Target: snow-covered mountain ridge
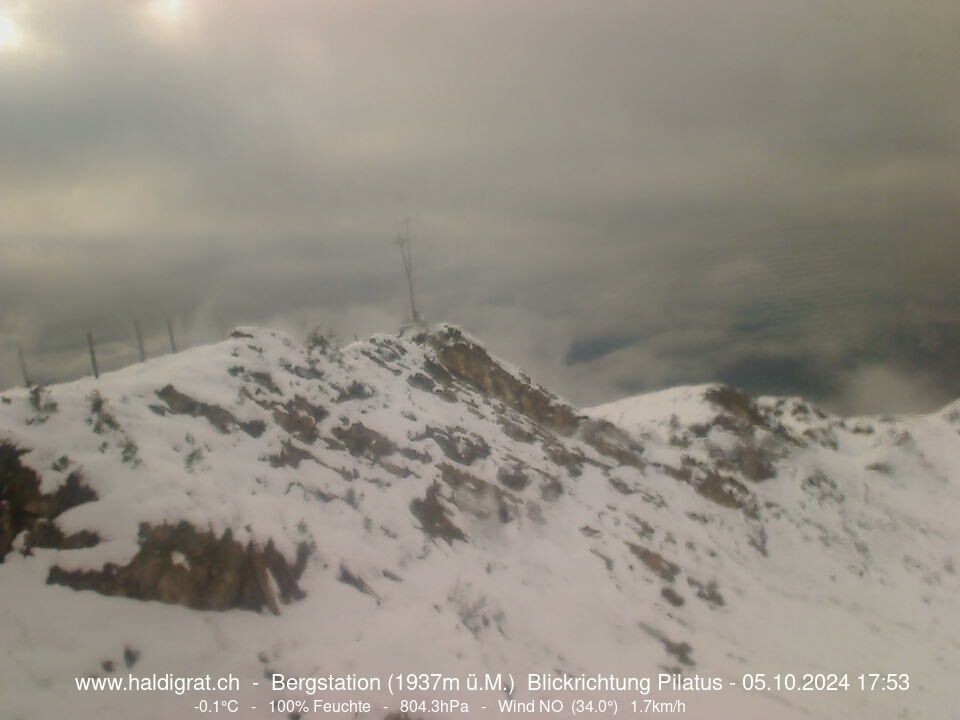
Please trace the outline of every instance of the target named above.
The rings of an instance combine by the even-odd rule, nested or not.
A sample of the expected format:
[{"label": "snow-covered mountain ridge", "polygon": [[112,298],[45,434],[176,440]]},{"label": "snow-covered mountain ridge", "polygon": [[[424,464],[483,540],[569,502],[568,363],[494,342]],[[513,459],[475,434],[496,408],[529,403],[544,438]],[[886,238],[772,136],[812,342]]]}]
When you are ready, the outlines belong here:
[{"label": "snow-covered mountain ridge", "polygon": [[[380,335],[338,350],[320,337],[305,347],[275,332],[242,327],[226,340],[105,375],[49,388],[7,391],[0,398],[0,593],[3,684],[18,691],[0,693],[2,717],[45,717],[173,717],[185,709],[183,698],[163,697],[146,706],[135,695],[77,695],[73,677],[121,672],[262,675],[265,668],[301,675],[408,672],[684,672],[738,678],[745,672],[910,672],[913,690],[904,694],[734,695],[724,701],[746,717],[927,717],[948,706],[960,660],[956,570],[960,402],[924,417],[843,419],[829,415],[798,399],[751,398],[724,386],[680,388],[580,411],[552,394],[454,326],[441,325],[407,337]],[[714,717],[722,706],[705,700],[686,717]]]}]

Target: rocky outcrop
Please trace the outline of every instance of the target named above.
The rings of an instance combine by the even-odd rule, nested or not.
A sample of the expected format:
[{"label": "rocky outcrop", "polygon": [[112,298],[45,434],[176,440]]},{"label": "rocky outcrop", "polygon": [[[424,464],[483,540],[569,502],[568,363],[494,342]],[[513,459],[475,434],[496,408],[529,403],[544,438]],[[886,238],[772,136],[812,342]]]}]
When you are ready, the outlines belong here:
[{"label": "rocky outcrop", "polygon": [[310,553],[308,546],[300,544],[295,561],[290,562],[269,542],[262,548],[251,542],[243,543],[236,540],[229,529],[219,536],[211,531],[201,531],[185,521],[175,524],[141,525],[139,537],[140,550],[125,566],[109,563],[98,570],[67,570],[55,565],[50,569],[47,582],[82,590],[91,590],[105,595],[178,604],[197,610],[217,610],[240,609],[280,613],[279,603],[288,603],[305,597],[298,583]]},{"label": "rocky outcrop", "polygon": [[55,519],[68,509],[95,500],[97,496],[85,483],[79,472],[72,472],[55,492],[47,494],[40,492],[40,476],[32,469],[21,462],[21,458],[28,453],[27,449],[18,448],[9,443],[0,443],[0,563],[12,548],[14,539],[23,531],[27,531],[33,535],[33,545],[37,547],[81,547],[95,544],[96,536],[90,533],[81,537],[64,535],[55,524]]},{"label": "rocky outcrop", "polygon": [[519,377],[506,369],[498,362],[480,345],[472,341],[458,327],[446,325],[435,331],[422,334],[414,339],[432,347],[444,369],[455,378],[475,387],[489,397],[500,401],[510,408],[549,428],[565,434],[573,432],[579,425],[581,417],[574,409],[526,377]]}]

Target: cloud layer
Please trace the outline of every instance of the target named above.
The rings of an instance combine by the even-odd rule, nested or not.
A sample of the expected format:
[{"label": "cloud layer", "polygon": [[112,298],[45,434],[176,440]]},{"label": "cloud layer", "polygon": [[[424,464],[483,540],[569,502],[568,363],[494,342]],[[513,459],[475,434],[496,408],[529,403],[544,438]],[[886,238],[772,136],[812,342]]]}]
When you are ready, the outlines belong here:
[{"label": "cloud layer", "polygon": [[950,0],[793,2],[498,0],[482,2],[354,0],[0,1],[0,13],[15,22],[23,41],[0,56],[0,386],[20,381],[14,346],[23,344],[35,375],[56,379],[84,372],[83,333],[89,328],[102,340],[107,367],[133,359],[132,318],[142,319],[153,352],[163,349],[166,317],[188,341],[204,341],[235,322],[271,322],[296,329],[326,323],[345,336],[392,329],[405,312],[399,259],[389,242],[402,216],[414,217],[420,302],[429,318],[458,321],[578,403],[589,403],[682,382],[729,380],[756,392],[804,393],[846,412],[927,409],[960,394],[955,358],[960,350],[960,172],[960,96],[955,92],[960,6]]}]

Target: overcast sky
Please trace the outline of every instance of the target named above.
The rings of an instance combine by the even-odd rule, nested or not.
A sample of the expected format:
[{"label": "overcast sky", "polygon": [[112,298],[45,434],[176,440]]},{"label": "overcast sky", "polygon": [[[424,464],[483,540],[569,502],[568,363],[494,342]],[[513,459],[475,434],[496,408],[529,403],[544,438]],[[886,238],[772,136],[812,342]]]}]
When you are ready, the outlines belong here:
[{"label": "overcast sky", "polygon": [[167,317],[185,343],[209,341],[233,323],[264,323],[301,333],[313,325],[332,327],[343,337],[395,330],[406,311],[399,256],[391,241],[404,215],[413,218],[419,302],[427,319],[456,321],[562,394],[583,405],[677,384],[722,380],[758,393],[802,393],[842,412],[923,411],[960,395],[960,4],[953,0],[403,0],[0,0],[0,388],[20,381],[15,344],[22,344],[34,376],[55,380],[86,373],[84,332],[93,330],[106,368],[135,358],[131,319],[140,318],[152,353],[162,352]]}]

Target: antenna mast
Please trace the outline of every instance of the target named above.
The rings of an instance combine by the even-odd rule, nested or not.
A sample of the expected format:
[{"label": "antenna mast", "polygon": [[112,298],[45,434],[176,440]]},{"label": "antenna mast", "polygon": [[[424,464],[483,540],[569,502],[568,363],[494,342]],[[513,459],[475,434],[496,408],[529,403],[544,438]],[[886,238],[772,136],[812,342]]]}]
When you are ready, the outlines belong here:
[{"label": "antenna mast", "polygon": [[402,224],[401,230],[396,240],[396,244],[399,246],[406,276],[408,284],[409,297],[411,313],[411,323],[416,324],[421,323],[422,319],[416,307],[415,303],[413,277],[412,252],[411,246],[412,240],[410,229],[410,218],[405,218]]}]

